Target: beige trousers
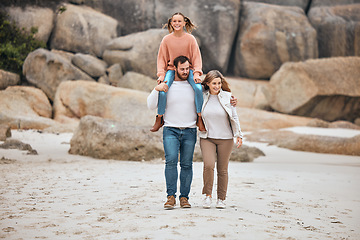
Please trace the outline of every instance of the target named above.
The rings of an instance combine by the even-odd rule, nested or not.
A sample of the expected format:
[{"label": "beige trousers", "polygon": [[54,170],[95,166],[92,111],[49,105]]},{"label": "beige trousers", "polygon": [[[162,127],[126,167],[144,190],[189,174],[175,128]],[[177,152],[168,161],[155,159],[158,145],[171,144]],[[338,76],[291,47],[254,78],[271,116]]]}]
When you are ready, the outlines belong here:
[{"label": "beige trousers", "polygon": [[215,162],[217,162],[216,166],[217,170],[217,198],[225,201],[227,191],[228,181],[228,168],[229,160],[234,143],[232,139],[222,139],[200,138],[200,145],[204,164],[203,173],[203,187],[202,194],[212,195],[213,184],[214,180],[214,174]]}]

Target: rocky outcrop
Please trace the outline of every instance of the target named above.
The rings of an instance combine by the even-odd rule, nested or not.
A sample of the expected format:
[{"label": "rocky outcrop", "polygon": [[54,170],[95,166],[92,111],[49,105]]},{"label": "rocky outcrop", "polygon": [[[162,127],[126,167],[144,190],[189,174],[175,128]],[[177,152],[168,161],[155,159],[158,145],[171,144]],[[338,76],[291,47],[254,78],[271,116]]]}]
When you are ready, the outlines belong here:
[{"label": "rocky outcrop", "polygon": [[0,69],[0,90],[6,89],[8,86],[12,86],[16,85],[20,83],[20,76],[17,74],[5,71]]},{"label": "rocky outcrop", "polygon": [[50,43],[50,47],[56,49],[87,54],[91,54],[96,56],[101,57],[106,45],[109,41],[117,36],[117,22],[116,20],[89,7],[83,6],[78,6],[70,4],[64,4],[62,7],[63,11],[60,11],[57,15],[55,25]]},{"label": "rocky outcrop", "polygon": [[336,154],[349,155],[360,156],[360,135],[357,135],[351,138],[346,138],[325,136],[305,134],[299,134],[288,131],[262,131],[260,132],[256,132],[246,136],[247,141],[264,142],[280,147],[298,151],[314,152],[319,153]]},{"label": "rocky outcrop", "polygon": [[244,2],[244,7],[242,13],[240,22],[242,23],[239,27],[239,37],[236,43],[235,62],[234,72],[237,76],[241,76],[256,79],[267,79],[271,77],[273,73],[277,71],[283,63],[290,61],[300,61],[312,58],[317,58],[318,54],[317,45],[316,32],[309,22],[303,10],[297,7],[287,7],[260,3]]},{"label": "rocky outcrop", "polygon": [[71,140],[69,153],[87,156],[102,159],[111,159],[137,161],[158,159],[164,157],[161,134],[160,132],[154,133],[149,132],[148,128],[139,127],[132,125],[123,125],[125,123],[93,116],[86,116],[81,119],[79,126],[76,130]]},{"label": "rocky outcrop", "polygon": [[323,119],[329,121],[341,120],[354,121],[360,114],[360,88],[355,86],[360,86],[360,57],[354,57],[340,58],[335,58],[312,60],[296,63],[285,63],[271,78],[266,96],[271,107],[277,111],[284,113]]},{"label": "rocky outcrop", "polygon": [[9,16],[10,20],[15,22],[19,29],[24,29],[28,33],[32,33],[33,30],[36,30],[34,36],[35,39],[42,41],[46,43],[49,39],[51,33],[54,26],[54,22],[55,14],[53,10],[49,8],[36,7],[28,6],[24,8],[20,7],[6,7],[5,10]]},{"label": "rocky outcrop", "polygon": [[49,51],[45,49],[38,49],[33,52],[29,54],[25,60],[23,67],[23,73],[28,81],[45,92],[46,95],[52,100],[54,100],[55,93],[58,86],[62,81],[73,80],[93,80],[92,78],[71,64],[71,62],[67,59],[58,54]]},{"label": "rocky outcrop", "polygon": [[128,89],[114,87],[95,82],[79,81],[68,81],[60,84],[56,93],[54,104],[54,120],[64,123],[71,123],[78,122],[83,117],[87,115],[91,115],[109,119],[113,119],[125,125],[140,126],[144,126],[148,127],[152,126],[155,116],[155,112],[147,109],[147,105],[146,104],[149,93]]},{"label": "rocky outcrop", "polygon": [[38,155],[37,151],[36,150],[32,148],[30,144],[24,143],[18,140],[14,139],[8,139],[2,144],[0,144],[0,148],[5,149],[16,149],[26,151],[28,155]]},{"label": "rocky outcrop", "polygon": [[107,44],[106,49],[103,55],[103,59],[110,65],[114,64],[119,63],[123,72],[134,71],[157,79],[156,72],[156,67],[157,55],[160,43],[162,39],[167,33],[167,31],[160,29],[151,29],[146,31],[132,34],[114,39]]},{"label": "rocky outcrop", "polygon": [[11,128],[16,129],[44,129],[56,125],[56,122],[51,119],[52,115],[52,107],[48,99],[44,93],[40,90],[36,88],[32,87],[16,86],[8,87],[6,90],[0,91],[0,124],[5,124],[10,125]]},{"label": "rocky outcrop", "polygon": [[78,53],[72,58],[72,63],[77,67],[86,73],[90,76],[94,78],[97,78],[102,76],[106,74],[106,71],[107,63],[91,55]]},{"label": "rocky outcrop", "polygon": [[318,34],[317,35],[319,50],[318,48],[320,58],[326,57],[349,56],[360,56],[360,39],[359,35],[360,31],[360,4],[355,4],[353,5],[346,5],[327,7],[313,7],[309,12],[309,20],[316,30]]}]

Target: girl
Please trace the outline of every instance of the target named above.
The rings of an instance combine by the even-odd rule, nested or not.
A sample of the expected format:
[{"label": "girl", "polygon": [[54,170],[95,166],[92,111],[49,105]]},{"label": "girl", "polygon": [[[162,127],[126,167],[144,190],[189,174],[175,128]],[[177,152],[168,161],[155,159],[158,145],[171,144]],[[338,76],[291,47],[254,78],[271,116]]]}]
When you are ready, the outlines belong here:
[{"label": "girl", "polygon": [[204,164],[203,175],[203,188],[202,193],[206,195],[203,205],[204,208],[210,208],[212,199],[212,192],[214,177],[214,172],[215,162],[217,162],[217,203],[216,208],[225,208],[225,200],[227,191],[228,179],[228,165],[230,156],[234,143],[233,138],[236,137],[236,144],[238,148],[242,145],[242,134],[238,117],[236,112],[236,108],[230,105],[231,91],[227,82],[221,73],[216,70],[211,70],[205,77],[202,83],[205,90],[203,95],[204,101],[202,109],[202,116],[206,131],[199,133],[201,150]]},{"label": "girl", "polygon": [[[189,58],[191,65],[191,70],[187,80],[193,88],[195,92],[195,103],[198,116],[197,121],[197,125],[200,131],[205,131],[201,116],[201,109],[203,101],[202,89],[200,76],[202,75],[202,62],[200,50],[196,40],[194,36],[190,34],[196,27],[189,18],[178,12],[172,15],[172,16],[164,26],[168,28],[169,34],[163,38],[159,48],[157,63],[157,68],[158,84],[164,81],[168,86],[169,89],[174,80],[175,74],[175,69],[173,61],[177,56],[185,56]],[[164,125],[163,114],[165,113],[166,101],[166,91],[159,92],[158,109],[158,114],[154,125],[149,131],[156,132]],[[186,28],[186,33],[184,29],[184,28]]]}]

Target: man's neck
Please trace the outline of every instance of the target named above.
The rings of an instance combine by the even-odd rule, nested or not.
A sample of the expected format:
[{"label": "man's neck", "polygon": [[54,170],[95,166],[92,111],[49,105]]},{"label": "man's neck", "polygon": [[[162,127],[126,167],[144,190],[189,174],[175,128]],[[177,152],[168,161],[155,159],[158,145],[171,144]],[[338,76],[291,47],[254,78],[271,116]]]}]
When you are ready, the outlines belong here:
[{"label": "man's neck", "polygon": [[185,81],[187,80],[180,79],[177,75],[176,73],[175,76],[174,81]]}]

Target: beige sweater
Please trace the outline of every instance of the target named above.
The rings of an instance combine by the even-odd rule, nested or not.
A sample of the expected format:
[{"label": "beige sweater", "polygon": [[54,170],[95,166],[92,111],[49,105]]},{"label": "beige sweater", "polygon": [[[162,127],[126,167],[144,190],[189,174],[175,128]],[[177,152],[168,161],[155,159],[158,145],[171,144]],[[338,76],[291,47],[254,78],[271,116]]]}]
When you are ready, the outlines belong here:
[{"label": "beige sweater", "polygon": [[194,36],[186,32],[182,37],[176,37],[172,32],[163,38],[160,45],[158,54],[157,63],[157,77],[165,76],[166,71],[171,70],[176,70],[173,62],[175,58],[182,55],[188,57],[190,60],[191,65],[191,69],[195,72],[197,72],[201,77],[202,73],[202,60],[200,50],[196,40]]}]

